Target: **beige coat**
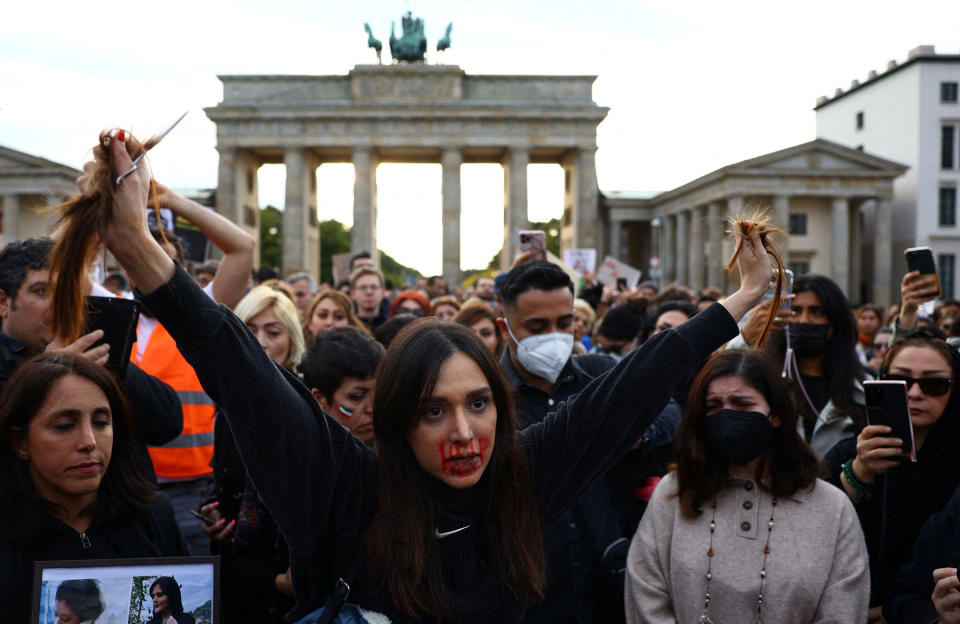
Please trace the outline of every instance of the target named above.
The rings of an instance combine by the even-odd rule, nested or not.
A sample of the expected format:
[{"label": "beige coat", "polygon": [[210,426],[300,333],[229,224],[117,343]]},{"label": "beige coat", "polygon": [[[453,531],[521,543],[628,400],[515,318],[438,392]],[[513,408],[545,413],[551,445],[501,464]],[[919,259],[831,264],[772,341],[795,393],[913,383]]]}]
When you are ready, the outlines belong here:
[{"label": "beige coat", "polygon": [[[777,502],[763,591],[763,615],[765,624],[823,623],[858,624],[866,622],[869,597],[868,554],[854,508],[844,492],[819,479],[813,488]],[[699,517],[691,520],[682,516],[676,495],[676,478],[672,472],[659,483],[630,546],[627,564],[625,596],[627,621],[632,624],[695,624],[703,611],[710,536],[711,507],[708,503]],[[754,621],[763,555],[773,496],[752,481],[736,479],[718,495],[711,591],[711,620],[716,624],[734,624]]]}]

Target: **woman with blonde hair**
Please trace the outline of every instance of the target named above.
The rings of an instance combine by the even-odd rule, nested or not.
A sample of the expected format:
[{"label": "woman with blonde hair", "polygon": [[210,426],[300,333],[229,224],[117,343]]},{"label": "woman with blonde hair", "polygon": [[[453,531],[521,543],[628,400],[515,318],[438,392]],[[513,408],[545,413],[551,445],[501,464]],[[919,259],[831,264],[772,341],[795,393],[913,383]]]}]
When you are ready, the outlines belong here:
[{"label": "woman with blonde hair", "polygon": [[295,305],[283,291],[266,286],[259,286],[250,290],[236,306],[234,312],[255,335],[270,357],[283,367],[293,371],[299,363],[305,351],[304,337]]},{"label": "woman with blonde hair", "polygon": [[303,333],[308,344],[317,336],[329,328],[352,326],[368,332],[366,326],[356,315],[353,303],[349,296],[338,290],[325,289],[315,296],[308,309],[303,326]]}]

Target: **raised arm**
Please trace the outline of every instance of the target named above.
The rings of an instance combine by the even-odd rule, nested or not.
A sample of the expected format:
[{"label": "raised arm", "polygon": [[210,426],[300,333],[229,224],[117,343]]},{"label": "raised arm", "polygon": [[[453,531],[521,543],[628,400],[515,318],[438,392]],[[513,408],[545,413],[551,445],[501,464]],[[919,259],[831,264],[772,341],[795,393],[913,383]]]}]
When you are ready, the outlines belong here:
[{"label": "raised arm", "polygon": [[757,234],[749,242],[760,250],[755,256],[748,247],[740,256],[741,287],[736,293],[700,313],[676,328],[659,334],[631,353],[614,368],[593,380],[584,390],[542,421],[524,429],[521,438],[532,473],[537,483],[544,523],[552,521],[593,481],[610,469],[642,435],[673,395],[683,389],[710,355],[738,333],[737,321],[760,300],[766,290],[770,276],[770,265]]},{"label": "raised arm", "polygon": [[247,287],[254,261],[255,239],[240,227],[218,213],[180,195],[163,185],[157,184],[160,207],[169,209],[195,226],[218,248],[226,254],[221,261],[213,282],[213,294],[215,300],[233,308],[243,296]]},{"label": "raised arm", "polygon": [[[176,341],[179,350],[195,370],[207,394],[222,407],[248,472],[292,549],[316,551],[324,540],[336,540],[339,522],[356,521],[356,515],[367,502],[366,495],[375,480],[375,459],[370,451],[333,420],[323,414],[308,391],[293,377],[275,365],[252,335],[229,309],[212,301],[185,272],[179,269],[150,236],[145,217],[148,173],[138,170],[117,186],[114,213],[104,233],[104,243],[137,284],[143,300]],[[131,162],[118,137],[112,141],[112,155],[116,170],[125,172]],[[299,584],[323,580],[302,578],[295,581]]]}]

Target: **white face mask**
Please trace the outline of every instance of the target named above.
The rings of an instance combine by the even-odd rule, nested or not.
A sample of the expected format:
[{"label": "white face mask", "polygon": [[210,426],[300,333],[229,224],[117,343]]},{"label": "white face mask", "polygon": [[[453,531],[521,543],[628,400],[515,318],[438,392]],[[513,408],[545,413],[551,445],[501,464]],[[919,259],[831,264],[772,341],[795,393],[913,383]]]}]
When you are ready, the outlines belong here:
[{"label": "white face mask", "polygon": [[526,371],[551,383],[555,383],[571,354],[573,346],[573,334],[558,332],[528,336],[521,341],[516,340],[509,325],[505,322],[510,337],[517,345],[517,359]]}]

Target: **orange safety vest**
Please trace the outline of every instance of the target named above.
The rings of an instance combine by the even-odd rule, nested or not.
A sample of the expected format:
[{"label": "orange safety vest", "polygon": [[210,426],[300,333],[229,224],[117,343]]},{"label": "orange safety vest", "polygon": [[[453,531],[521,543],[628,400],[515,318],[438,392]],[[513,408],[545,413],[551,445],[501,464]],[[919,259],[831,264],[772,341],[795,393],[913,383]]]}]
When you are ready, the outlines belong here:
[{"label": "orange safety vest", "polygon": [[149,446],[148,450],[158,477],[169,479],[187,479],[203,477],[212,474],[211,463],[214,446],[214,418],[216,407],[213,401],[204,391],[193,369],[181,355],[174,340],[161,324],[157,324],[149,339],[141,359],[137,362],[137,348],[132,349],[131,360],[145,372],[168,384],[176,391],[182,407],[183,417],[183,429],[178,437],[162,446]]}]

